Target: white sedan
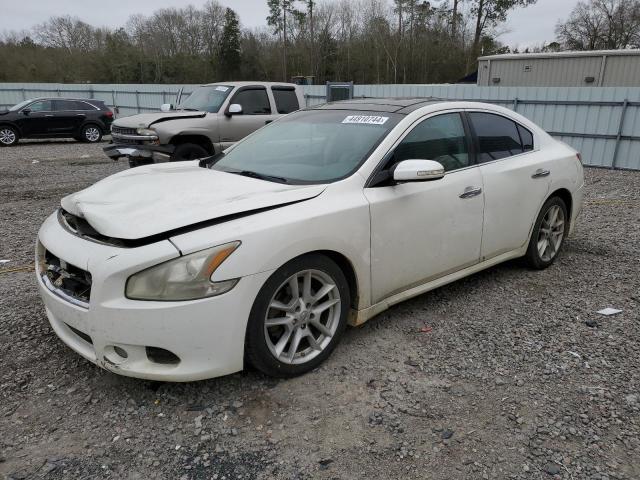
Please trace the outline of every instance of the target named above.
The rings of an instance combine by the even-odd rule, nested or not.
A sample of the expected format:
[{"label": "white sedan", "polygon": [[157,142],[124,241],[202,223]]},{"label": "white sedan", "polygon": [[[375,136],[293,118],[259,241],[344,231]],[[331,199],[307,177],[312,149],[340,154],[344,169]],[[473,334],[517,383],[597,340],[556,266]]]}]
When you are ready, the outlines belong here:
[{"label": "white sedan", "polygon": [[61,208],[43,223],[37,241],[37,279],[50,323],[61,340],[85,358],[112,372],[135,377],[168,381],[190,381],[241,371],[246,361],[270,376],[293,376],[309,371],[325,360],[335,348],[347,324],[359,325],[392,305],[504,261],[522,256],[532,268],[546,268],[555,260],[581,209],[584,183],[580,155],[520,115],[494,105],[421,99],[379,99],[335,103],[295,112],[263,128],[219,155],[201,161],[160,164],[120,172],[61,200]]}]

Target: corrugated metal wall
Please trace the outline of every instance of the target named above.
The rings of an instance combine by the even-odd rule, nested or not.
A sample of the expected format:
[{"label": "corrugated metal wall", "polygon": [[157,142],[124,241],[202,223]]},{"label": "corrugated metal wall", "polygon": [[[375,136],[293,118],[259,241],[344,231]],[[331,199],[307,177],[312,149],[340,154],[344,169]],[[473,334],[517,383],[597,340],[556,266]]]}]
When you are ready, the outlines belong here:
[{"label": "corrugated metal wall", "polygon": [[[491,58],[479,60],[478,65],[478,86],[542,86],[546,87],[563,86],[588,87],[625,86],[640,86],[640,55],[608,55],[604,54],[595,56],[561,56],[553,58],[537,58],[533,55],[529,58]],[[593,78],[592,82],[587,82],[586,78]]]},{"label": "corrugated metal wall", "polygon": [[[446,99],[480,100],[508,107],[527,117],[554,135],[582,152],[585,164],[597,166],[614,166],[622,168],[640,169],[640,87],[581,88],[559,87],[480,87],[473,85],[354,85],[354,97],[435,97]],[[120,116],[157,110],[162,103],[173,103],[180,88],[184,88],[185,94],[190,92],[195,85],[74,85],[52,84],[0,84],[0,107],[15,104],[23,99],[40,96],[63,95],[87,98],[91,97],[103,100],[110,106],[117,104],[120,108]],[[321,85],[303,87],[309,106],[325,102],[326,87]],[[625,119],[621,124],[623,111]]]}]

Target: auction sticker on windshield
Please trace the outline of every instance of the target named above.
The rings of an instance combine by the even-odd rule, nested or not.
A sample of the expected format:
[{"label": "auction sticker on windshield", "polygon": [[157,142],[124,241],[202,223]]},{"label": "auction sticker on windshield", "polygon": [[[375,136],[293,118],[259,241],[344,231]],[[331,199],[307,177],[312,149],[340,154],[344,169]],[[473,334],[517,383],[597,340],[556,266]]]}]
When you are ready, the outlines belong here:
[{"label": "auction sticker on windshield", "polygon": [[215,90],[225,92],[229,89],[229,87],[219,86],[218,85],[215,89]]},{"label": "auction sticker on windshield", "polygon": [[346,124],[360,124],[379,125],[383,125],[390,117],[379,116],[361,115],[350,115],[345,118],[341,123]]}]

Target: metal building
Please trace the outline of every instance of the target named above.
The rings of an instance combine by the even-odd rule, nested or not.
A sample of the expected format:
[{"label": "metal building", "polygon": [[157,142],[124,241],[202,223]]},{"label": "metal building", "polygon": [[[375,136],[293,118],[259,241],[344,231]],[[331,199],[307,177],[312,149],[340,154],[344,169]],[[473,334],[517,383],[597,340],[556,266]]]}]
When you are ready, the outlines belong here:
[{"label": "metal building", "polygon": [[479,58],[477,86],[536,86],[557,87],[568,86],[575,87],[620,86],[640,87],[640,50],[599,50],[597,51],[574,51],[551,53],[508,54],[485,56]]}]

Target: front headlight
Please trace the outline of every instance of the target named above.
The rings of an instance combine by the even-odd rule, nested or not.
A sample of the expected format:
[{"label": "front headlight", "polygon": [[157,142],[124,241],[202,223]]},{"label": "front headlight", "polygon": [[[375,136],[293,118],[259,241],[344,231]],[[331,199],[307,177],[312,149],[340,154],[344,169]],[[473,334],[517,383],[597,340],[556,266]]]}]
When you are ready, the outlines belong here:
[{"label": "front headlight", "polygon": [[155,130],[146,128],[139,128],[138,127],[137,132],[139,135],[150,136],[156,136],[157,134]]},{"label": "front headlight", "polygon": [[235,286],[239,279],[233,279],[217,282],[212,281],[212,275],[225,259],[242,243],[236,241],[180,257],[155,266],[134,274],[126,282],[125,293],[127,298],[138,300],[180,301],[197,299],[219,295],[229,291]]}]

